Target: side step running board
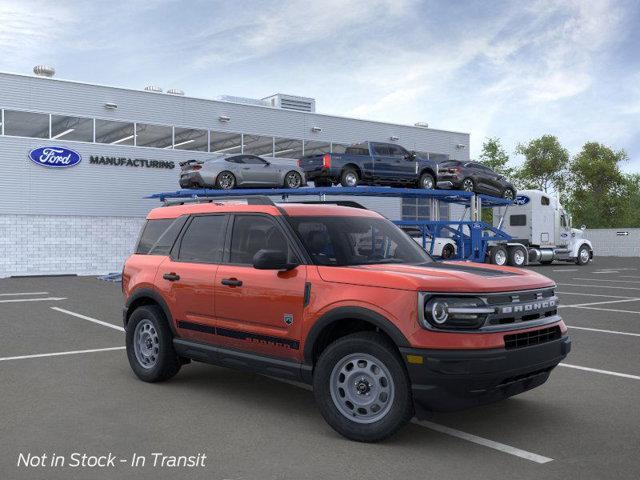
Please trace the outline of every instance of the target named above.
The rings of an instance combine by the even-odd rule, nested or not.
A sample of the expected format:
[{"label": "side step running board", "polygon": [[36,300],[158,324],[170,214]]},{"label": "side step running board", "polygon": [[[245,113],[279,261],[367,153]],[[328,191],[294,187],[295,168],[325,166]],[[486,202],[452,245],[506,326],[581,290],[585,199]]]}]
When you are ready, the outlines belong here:
[{"label": "side step running board", "polygon": [[178,338],[173,338],[174,348],[179,355],[193,360],[220,366],[301,382],[310,383],[311,373],[311,366],[288,360],[225,348]]}]

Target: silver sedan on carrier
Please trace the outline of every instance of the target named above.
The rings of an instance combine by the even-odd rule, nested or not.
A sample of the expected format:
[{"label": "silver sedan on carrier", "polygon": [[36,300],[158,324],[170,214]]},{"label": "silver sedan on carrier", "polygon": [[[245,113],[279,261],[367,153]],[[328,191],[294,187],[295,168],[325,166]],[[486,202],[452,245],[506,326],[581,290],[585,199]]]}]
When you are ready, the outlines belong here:
[{"label": "silver sedan on carrier", "polygon": [[181,188],[207,188],[230,189],[240,187],[290,188],[294,189],[306,185],[305,173],[292,159],[290,163],[283,159],[274,162],[255,155],[243,154],[235,154],[233,155],[221,155],[209,160],[191,160],[180,163],[182,169],[179,182]]}]

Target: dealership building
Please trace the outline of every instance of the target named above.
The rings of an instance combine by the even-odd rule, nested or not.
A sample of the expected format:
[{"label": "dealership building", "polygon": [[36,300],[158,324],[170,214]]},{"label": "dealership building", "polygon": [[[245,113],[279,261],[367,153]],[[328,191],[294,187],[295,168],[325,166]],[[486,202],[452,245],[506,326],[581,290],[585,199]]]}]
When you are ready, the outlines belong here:
[{"label": "dealership building", "polygon": [[[377,122],[316,113],[314,99],[280,94],[262,99],[223,97],[214,100],[190,97],[179,90],[163,91],[155,86],[136,90],[55,79],[50,67],[35,67],[35,76],[0,73],[0,181],[2,196],[0,207],[0,276],[64,274],[101,274],[120,271],[124,260],[131,253],[148,210],[159,205],[158,201],[143,198],[153,193],[178,190],[179,163],[191,159],[207,159],[218,153],[248,153],[271,157],[280,162],[294,162],[296,158],[313,153],[343,152],[346,145],[363,141],[393,142],[437,159],[452,158],[463,160],[469,159],[469,134],[432,129],[423,124],[412,126]],[[365,198],[360,202],[392,219],[431,219],[435,214],[428,203],[413,199]],[[65,167],[46,166],[32,159],[53,156],[61,149],[65,154]],[[449,212],[444,206],[437,215],[445,219]]]}]

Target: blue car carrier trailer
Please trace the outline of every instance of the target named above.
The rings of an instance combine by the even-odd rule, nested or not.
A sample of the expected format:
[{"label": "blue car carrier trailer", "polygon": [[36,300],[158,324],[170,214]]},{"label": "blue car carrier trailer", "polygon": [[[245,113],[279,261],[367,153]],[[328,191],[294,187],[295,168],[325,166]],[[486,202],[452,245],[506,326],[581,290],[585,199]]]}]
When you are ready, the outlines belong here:
[{"label": "blue car carrier trailer", "polygon": [[[332,196],[418,198],[429,199],[436,219],[428,221],[398,220],[391,219],[397,226],[417,228],[422,235],[422,246],[433,255],[435,239],[442,236],[450,237],[456,244],[454,259],[478,262],[489,262],[501,265],[523,266],[528,263],[527,248],[523,245],[511,242],[511,237],[501,229],[503,220],[511,200],[463,191],[414,189],[410,188],[372,187],[360,187],[335,187],[284,189],[239,189],[227,190],[205,189],[185,189],[172,192],[157,193],[146,197],[168,203],[182,203],[179,201],[211,201],[241,197],[257,196],[280,197],[285,203],[292,197],[315,197],[320,202],[332,202],[326,198]],[[439,202],[462,205],[466,208],[459,220],[441,220],[437,217],[439,210]],[[481,211],[483,207],[504,207],[494,209],[494,213],[502,211],[499,225],[495,227],[481,220]]]}]

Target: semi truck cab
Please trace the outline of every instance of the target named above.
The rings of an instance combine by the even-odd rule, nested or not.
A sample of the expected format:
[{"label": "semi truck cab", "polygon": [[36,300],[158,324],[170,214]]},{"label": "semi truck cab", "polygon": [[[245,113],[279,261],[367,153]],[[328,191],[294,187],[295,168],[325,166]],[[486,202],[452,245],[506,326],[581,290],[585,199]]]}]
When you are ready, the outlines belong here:
[{"label": "semi truck cab", "polygon": [[[508,248],[522,247],[526,249],[528,263],[534,263],[551,264],[554,260],[574,262],[580,265],[588,264],[593,258],[593,248],[590,242],[583,238],[585,227],[578,229],[572,228],[571,217],[562,206],[557,198],[539,190],[525,190],[519,191],[513,205],[508,207],[505,213],[504,207],[494,207],[493,225],[500,228],[513,238],[508,244]],[[496,258],[495,249],[506,247],[497,243],[492,247],[494,251],[492,258]]]}]

